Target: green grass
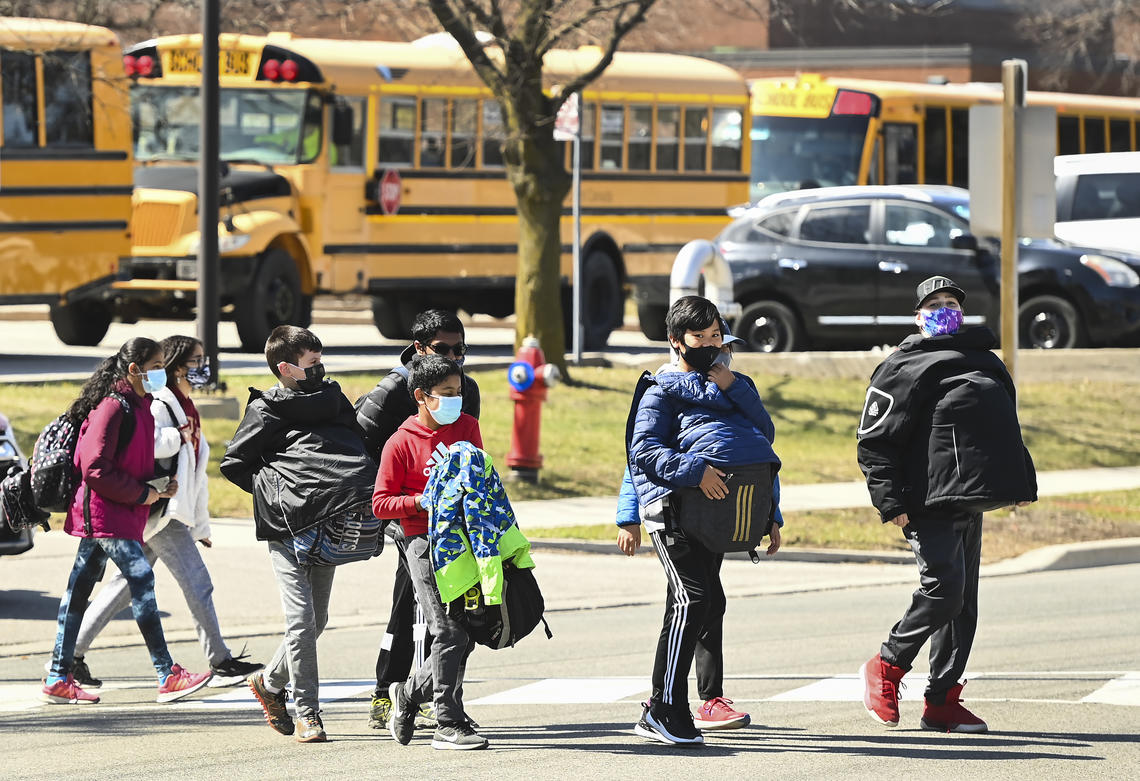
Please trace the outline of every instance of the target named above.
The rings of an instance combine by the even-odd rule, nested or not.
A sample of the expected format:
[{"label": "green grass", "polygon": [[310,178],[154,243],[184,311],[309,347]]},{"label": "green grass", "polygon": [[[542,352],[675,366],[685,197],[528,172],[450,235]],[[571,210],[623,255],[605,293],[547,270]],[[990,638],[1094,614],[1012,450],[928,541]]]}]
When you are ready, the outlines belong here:
[{"label": "green grass", "polygon": [[[640,371],[632,368],[574,368],[574,385],[553,388],[543,409],[541,448],[545,461],[538,484],[512,483],[509,489],[514,500],[617,495],[624,464],[623,437],[630,395]],[[1062,377],[1055,382],[1022,385],[1020,418],[1038,470],[1140,464],[1140,413],[1136,413],[1136,385],[1108,382],[1067,381]],[[783,461],[781,479],[787,484],[859,480],[854,433],[866,388],[865,381],[848,379],[808,379],[751,372],[777,428],[776,449]],[[0,409],[11,418],[21,446],[28,455],[38,431],[68,405],[79,389],[77,382],[40,385],[0,385]],[[482,390],[481,428],[486,446],[504,472],[513,414],[505,371],[472,371]],[[237,422],[207,419],[203,427],[211,446],[211,512],[216,516],[251,516],[250,497],[220,477],[217,466]],[[802,522],[788,527],[819,525],[819,530],[796,544],[830,544],[852,547],[883,543],[877,525],[857,522],[850,529],[831,526],[833,514],[817,520],[812,513]],[[225,376],[232,393],[244,404],[246,386],[267,387],[273,379],[267,374]],[[338,377],[351,401],[371,388],[382,374]]]}]

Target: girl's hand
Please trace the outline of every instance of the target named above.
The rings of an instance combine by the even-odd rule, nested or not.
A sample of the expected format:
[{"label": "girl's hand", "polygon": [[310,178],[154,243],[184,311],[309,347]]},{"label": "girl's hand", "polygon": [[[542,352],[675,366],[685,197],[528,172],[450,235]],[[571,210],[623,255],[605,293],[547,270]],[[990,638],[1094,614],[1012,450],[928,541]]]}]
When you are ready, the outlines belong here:
[{"label": "girl's hand", "polygon": [[726,473],[710,465],[707,465],[699,487],[706,497],[711,500],[719,500],[727,497],[729,492],[726,484],[722,479]]}]

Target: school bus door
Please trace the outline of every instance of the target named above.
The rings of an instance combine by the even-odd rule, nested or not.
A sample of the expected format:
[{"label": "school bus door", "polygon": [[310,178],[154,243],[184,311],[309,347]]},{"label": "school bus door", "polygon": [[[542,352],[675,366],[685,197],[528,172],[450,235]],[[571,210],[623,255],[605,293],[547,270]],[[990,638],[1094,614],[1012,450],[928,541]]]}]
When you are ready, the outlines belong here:
[{"label": "school bus door", "polygon": [[367,98],[351,96],[338,96],[328,107],[328,173],[325,190],[323,223],[325,252],[331,259],[332,279],[323,281],[322,286],[338,293],[363,289],[366,233],[365,205],[365,177]]}]

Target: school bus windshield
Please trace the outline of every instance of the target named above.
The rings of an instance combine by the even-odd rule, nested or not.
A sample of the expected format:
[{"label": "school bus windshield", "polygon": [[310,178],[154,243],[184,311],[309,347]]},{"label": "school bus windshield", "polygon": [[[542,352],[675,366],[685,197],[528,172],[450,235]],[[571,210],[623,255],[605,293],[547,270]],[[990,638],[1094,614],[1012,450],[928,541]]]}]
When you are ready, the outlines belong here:
[{"label": "school bus windshield", "polygon": [[750,199],[754,201],[774,193],[814,186],[852,185],[856,184],[869,121],[868,116],[835,116],[824,118],[809,118],[754,115],[751,133],[752,148],[750,190]]},{"label": "school bus windshield", "polygon": [[[268,164],[294,164],[311,160],[320,150],[320,98],[299,90],[286,90],[227,88],[220,92],[220,157],[224,160],[238,160]],[[136,85],[131,90],[131,106],[136,131],[135,156],[138,161],[181,160],[197,160],[200,152],[199,132],[201,111],[198,87]],[[311,96],[316,102],[316,116],[313,122],[306,124],[306,106],[312,106]]]}]

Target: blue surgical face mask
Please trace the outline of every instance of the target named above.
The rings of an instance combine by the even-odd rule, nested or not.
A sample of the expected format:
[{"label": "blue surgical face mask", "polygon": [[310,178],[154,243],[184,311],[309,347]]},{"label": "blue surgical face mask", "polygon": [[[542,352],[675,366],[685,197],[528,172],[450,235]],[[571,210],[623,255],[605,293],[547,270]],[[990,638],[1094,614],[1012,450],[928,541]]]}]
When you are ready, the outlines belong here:
[{"label": "blue surgical face mask", "polygon": [[922,310],[921,315],[922,322],[919,328],[926,337],[930,337],[957,333],[963,322],[964,317],[961,310],[947,307],[941,307],[932,311]]},{"label": "blue surgical face mask", "polygon": [[439,404],[438,408],[433,410],[429,407],[427,407],[429,413],[435,421],[441,425],[448,425],[455,422],[461,414],[463,400],[461,396],[436,396],[433,394],[427,393],[426,395],[438,400]]},{"label": "blue surgical face mask", "polygon": [[165,369],[160,368],[150,370],[142,374],[142,386],[145,393],[152,394],[157,392],[163,388],[166,384],[167,377]]}]

